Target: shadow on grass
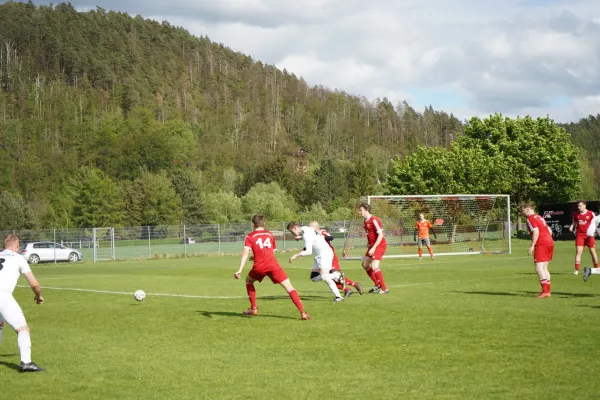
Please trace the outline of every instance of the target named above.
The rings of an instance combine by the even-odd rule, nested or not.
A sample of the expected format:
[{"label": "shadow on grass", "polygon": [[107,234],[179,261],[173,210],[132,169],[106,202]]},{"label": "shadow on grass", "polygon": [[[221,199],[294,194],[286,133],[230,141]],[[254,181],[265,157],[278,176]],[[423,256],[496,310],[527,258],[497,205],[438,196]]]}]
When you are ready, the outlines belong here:
[{"label": "shadow on grass", "polygon": [[578,305],[578,307],[583,307],[587,308],[600,309],[600,306],[594,305]]},{"label": "shadow on grass", "polygon": [[470,294],[479,295],[500,296],[514,296],[521,297],[523,296],[515,293],[505,292],[501,292],[481,291],[455,291],[452,293]]},{"label": "shadow on grass", "polygon": [[[552,291],[552,296],[558,296],[562,298],[591,298],[598,297],[598,294],[576,293],[558,292]],[[538,292],[532,292],[529,291],[525,292],[521,292],[531,295],[535,295],[539,294],[539,290]]]},{"label": "shadow on grass", "polygon": [[260,314],[256,316],[249,316],[243,315],[241,311],[239,312],[212,311],[203,311],[199,310],[197,312],[208,318],[213,318],[213,316],[224,316],[228,317],[249,318],[261,318],[265,317],[269,318],[286,319],[300,319],[288,316],[273,315],[265,314]]},{"label": "shadow on grass", "polygon": [[[16,364],[12,363],[4,362],[5,361],[0,361],[0,366],[4,366],[10,369],[12,369],[16,371],[20,371],[20,366]],[[4,356],[2,355],[0,355],[0,356]]]},{"label": "shadow on grass", "polygon": [[[325,296],[300,294],[299,295],[302,301],[331,301],[334,297],[330,298]],[[272,295],[261,297],[257,295],[257,301],[262,301],[285,300],[290,300],[289,295]]]}]

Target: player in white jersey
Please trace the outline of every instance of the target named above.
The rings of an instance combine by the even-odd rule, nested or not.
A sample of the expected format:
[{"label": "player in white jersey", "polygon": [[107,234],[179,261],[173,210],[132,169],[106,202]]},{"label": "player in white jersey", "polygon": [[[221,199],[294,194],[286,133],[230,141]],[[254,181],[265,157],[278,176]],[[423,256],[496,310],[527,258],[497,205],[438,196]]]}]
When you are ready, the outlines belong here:
[{"label": "player in white jersey", "polygon": [[304,239],[304,250],[292,256],[289,260],[291,264],[295,259],[313,254],[314,256],[313,270],[318,270],[320,273],[320,277],[327,285],[335,296],[334,302],[344,301],[333,279],[339,278],[339,272],[335,271],[332,275],[331,271],[333,268],[333,251],[326,241],[324,236],[311,227],[303,226],[298,222],[293,221],[288,224],[287,229],[295,236],[296,240]]},{"label": "player in white jersey", "polygon": [[[595,237],[596,235],[600,236],[600,212],[598,216],[597,214],[592,220],[588,228],[586,233],[588,237]],[[585,267],[584,272],[583,279],[586,283],[590,275],[595,274],[600,275],[600,268],[595,268]]]},{"label": "player in white jersey", "polygon": [[42,295],[40,286],[24,257],[17,253],[19,249],[19,238],[15,235],[8,235],[4,240],[4,250],[0,252],[0,320],[3,320],[16,331],[21,359],[20,372],[36,372],[44,370],[31,361],[31,348],[30,329],[27,324],[26,320],[20,307],[14,298],[13,293],[20,275],[23,274],[31,287],[35,295],[34,299],[38,305],[44,302]]}]

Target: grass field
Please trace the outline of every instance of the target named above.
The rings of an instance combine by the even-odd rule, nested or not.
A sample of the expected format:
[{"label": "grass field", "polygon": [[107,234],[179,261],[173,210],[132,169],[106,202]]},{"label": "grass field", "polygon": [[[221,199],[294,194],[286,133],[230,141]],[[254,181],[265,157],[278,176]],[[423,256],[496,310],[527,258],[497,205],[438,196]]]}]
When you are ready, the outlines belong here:
[{"label": "grass field", "polygon": [[[385,260],[382,267],[391,292],[387,295],[354,295],[341,304],[334,304],[325,284],[308,280],[311,259],[301,259],[286,269],[313,320],[303,322],[283,289],[268,282],[257,285],[259,317],[243,317],[240,313],[248,307],[244,283],[233,279],[239,257],[204,257],[187,259],[39,265],[33,269],[45,288],[46,304],[36,307],[29,289],[19,287],[15,293],[32,328],[33,360],[48,371],[37,374],[18,374],[19,357],[15,334],[6,328],[0,350],[0,398],[73,399],[399,399],[588,399],[600,397],[600,346],[598,342],[600,311],[600,281],[593,276],[587,284],[572,274],[573,243],[559,242],[551,265],[553,298],[534,299],[540,288],[526,252],[527,242],[515,240],[513,255],[484,255],[441,257],[434,261],[410,259]],[[341,264],[349,278],[369,283],[357,261],[345,261]],[[147,291],[146,301],[135,302],[131,293],[138,288]],[[590,266],[589,255],[585,253],[583,266]]]}]

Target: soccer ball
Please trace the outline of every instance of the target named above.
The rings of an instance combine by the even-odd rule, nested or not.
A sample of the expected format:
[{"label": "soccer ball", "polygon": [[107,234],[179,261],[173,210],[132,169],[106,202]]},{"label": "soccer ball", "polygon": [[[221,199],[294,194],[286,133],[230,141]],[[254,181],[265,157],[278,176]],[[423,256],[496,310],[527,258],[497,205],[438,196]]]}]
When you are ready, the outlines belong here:
[{"label": "soccer ball", "polygon": [[135,300],[140,301],[144,300],[144,299],[146,295],[144,291],[142,290],[138,290],[134,292],[134,296]]}]

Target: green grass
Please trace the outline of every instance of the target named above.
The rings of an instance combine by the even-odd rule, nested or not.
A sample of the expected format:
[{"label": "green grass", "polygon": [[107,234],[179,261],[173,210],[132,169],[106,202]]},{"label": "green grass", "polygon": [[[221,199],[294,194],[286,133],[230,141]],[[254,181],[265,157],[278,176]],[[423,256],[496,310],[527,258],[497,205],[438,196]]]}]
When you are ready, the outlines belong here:
[{"label": "green grass", "polygon": [[[36,306],[28,289],[19,287],[15,293],[32,328],[33,360],[48,370],[39,374],[20,374],[14,370],[19,362],[16,335],[6,329],[0,349],[0,375],[2,398],[73,399],[324,399],[336,397],[348,399],[552,399],[597,398],[600,392],[600,352],[597,323],[600,317],[600,281],[592,277],[588,283],[572,275],[573,243],[557,243],[555,260],[551,263],[553,298],[540,300],[533,297],[540,291],[530,258],[526,257],[526,241],[514,241],[514,255],[484,255],[441,257],[434,261],[409,259],[385,260],[382,266],[390,291],[389,295],[354,295],[342,304],[333,304],[324,284],[308,281],[311,259],[302,259],[286,269],[313,320],[303,322],[283,289],[266,281],[258,286],[260,315],[252,318],[239,315],[248,307],[244,284],[231,277],[239,262],[237,257],[206,257],[189,259],[40,265],[33,270],[45,287],[89,289],[131,293],[138,288],[147,291],[147,299],[138,304],[131,295],[45,289],[46,305]],[[341,263],[349,278],[369,283],[357,260]],[[234,298],[196,298],[157,296],[152,293],[230,297]],[[586,253],[583,265],[591,264]]]}]

